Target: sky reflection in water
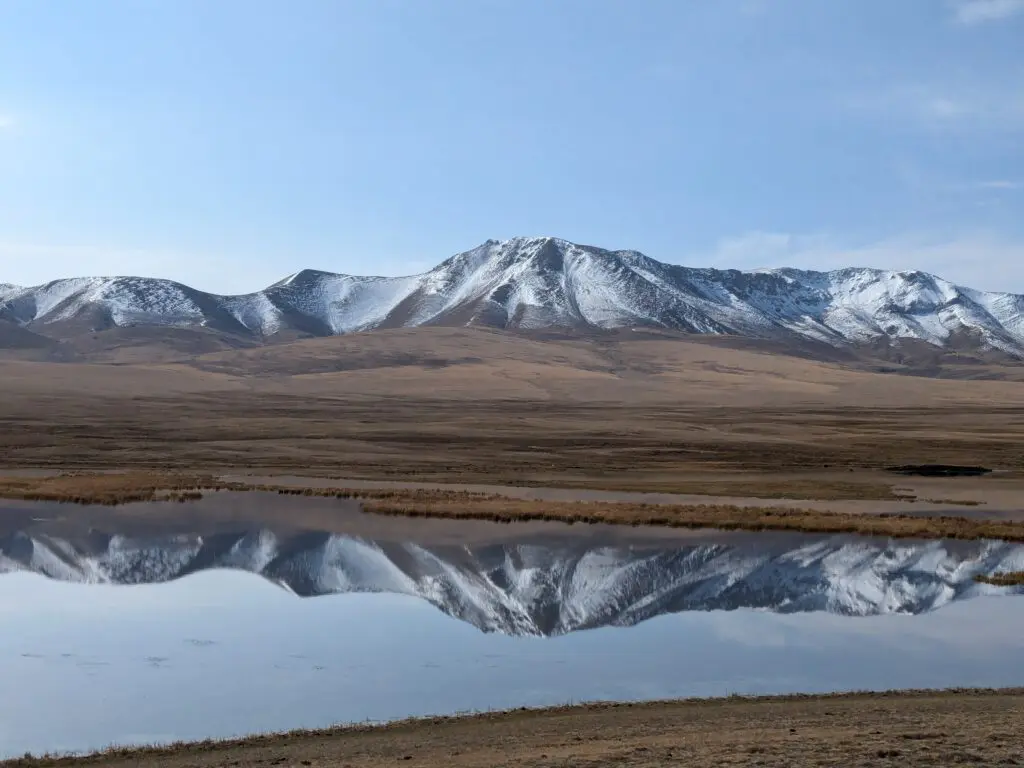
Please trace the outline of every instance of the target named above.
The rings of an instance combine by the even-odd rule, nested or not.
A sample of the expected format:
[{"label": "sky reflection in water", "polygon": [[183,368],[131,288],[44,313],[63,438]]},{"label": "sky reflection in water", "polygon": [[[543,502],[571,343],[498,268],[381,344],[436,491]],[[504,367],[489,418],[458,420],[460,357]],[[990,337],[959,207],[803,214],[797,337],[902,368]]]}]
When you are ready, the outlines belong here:
[{"label": "sky reflection in water", "polygon": [[631,699],[799,691],[1024,684],[1020,637],[1024,637],[1024,601],[1013,597],[981,597],[918,616],[847,617],[826,613],[779,614],[757,610],[687,612],[657,617],[630,628],[601,628],[548,639],[486,634],[413,597],[386,594],[334,595],[301,600],[252,573],[206,571],[164,585],[88,586],[51,581],[34,574],[17,573],[0,576],[0,674],[8,694],[0,698],[0,755],[98,748],[109,744],[232,736],[258,731],[323,726],[338,722],[599,699]]}]

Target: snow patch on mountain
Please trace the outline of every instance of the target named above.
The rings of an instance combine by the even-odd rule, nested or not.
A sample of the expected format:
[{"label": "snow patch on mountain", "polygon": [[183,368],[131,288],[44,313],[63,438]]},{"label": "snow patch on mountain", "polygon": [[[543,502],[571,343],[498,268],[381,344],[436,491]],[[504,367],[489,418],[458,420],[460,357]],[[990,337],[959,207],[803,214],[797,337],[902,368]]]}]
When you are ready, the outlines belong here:
[{"label": "snow patch on mountain", "polygon": [[39,287],[21,289],[4,298],[3,303],[11,309],[16,319],[25,324],[37,321],[52,323],[71,319],[89,307],[99,307],[108,313],[113,323],[120,326],[141,324],[191,327],[206,325],[205,313],[189,294],[194,292],[184,286],[167,280],[133,277],[116,277],[111,278],[76,278],[55,281]]},{"label": "snow patch on mountain", "polygon": [[378,326],[415,288],[418,282],[416,277],[404,278],[359,277],[307,270],[291,276],[269,288],[264,292],[277,311],[283,314],[295,314],[314,319],[325,327],[326,333],[339,334],[369,329]]},{"label": "snow patch on mountain", "polygon": [[250,331],[260,336],[270,336],[278,332],[284,324],[281,312],[264,292],[245,295],[224,297],[223,304],[226,311],[240,324]]}]

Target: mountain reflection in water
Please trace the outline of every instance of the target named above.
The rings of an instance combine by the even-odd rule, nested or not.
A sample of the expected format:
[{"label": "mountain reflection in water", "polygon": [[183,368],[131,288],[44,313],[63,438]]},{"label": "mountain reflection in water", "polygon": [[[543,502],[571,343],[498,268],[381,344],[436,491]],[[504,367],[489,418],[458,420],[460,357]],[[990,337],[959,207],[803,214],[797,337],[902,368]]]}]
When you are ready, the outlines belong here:
[{"label": "mountain reflection in water", "polygon": [[209,569],[236,569],[258,574],[302,597],[344,593],[392,593],[417,597],[485,632],[550,636],[605,626],[630,626],[665,613],[753,608],[782,613],[821,611],[847,615],[920,614],[972,596],[1024,591],[991,587],[974,581],[977,574],[1024,569],[1024,546],[1001,542],[899,541],[841,536],[825,537],[782,534],[724,534],[712,537],[681,536],[642,544],[569,535],[515,538],[492,542],[434,544],[323,532],[284,532],[261,527],[230,532],[142,535],[94,530],[66,538],[32,528],[0,534],[0,572],[30,571],[58,580],[83,583],[142,584],[164,582]]}]

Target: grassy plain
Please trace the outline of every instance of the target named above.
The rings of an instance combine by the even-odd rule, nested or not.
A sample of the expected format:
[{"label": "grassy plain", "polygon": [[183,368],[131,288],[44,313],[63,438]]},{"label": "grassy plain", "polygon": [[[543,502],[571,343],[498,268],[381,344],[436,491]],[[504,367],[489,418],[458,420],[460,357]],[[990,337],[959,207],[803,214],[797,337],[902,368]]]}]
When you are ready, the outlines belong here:
[{"label": "grassy plain", "polygon": [[892,498],[900,478],[880,476],[878,470],[899,463],[981,464],[1005,471],[1003,481],[1024,473],[1024,367],[944,364],[928,376],[878,372],[861,360],[823,362],[756,349],[734,348],[704,340],[623,337],[539,339],[468,329],[428,328],[366,334],[172,358],[150,343],[151,362],[136,348],[128,363],[60,362],[0,359],[0,466],[11,467],[195,469],[250,468],[368,478],[647,490],[786,498]]},{"label": "grassy plain", "polygon": [[[122,328],[106,347],[102,332],[55,357],[27,359],[23,350],[0,350],[0,469],[16,474],[30,469],[131,471],[130,482],[67,478],[36,487],[8,477],[3,494],[105,501],[225,486],[224,473],[243,483],[248,472],[273,478],[301,473],[311,486],[345,491],[354,480],[414,484],[404,495],[366,499],[375,512],[503,519],[614,519],[619,522],[904,533],[908,535],[988,535],[978,520],[1001,525],[1024,515],[1024,367],[944,359],[914,366],[839,355],[823,360],[730,339],[699,339],[623,333],[592,337],[529,337],[475,329],[421,328],[210,352],[182,348],[180,337],[143,334],[133,344]],[[454,492],[481,485],[579,490],[579,498],[424,497],[421,493],[439,483]],[[885,471],[894,464],[980,464],[998,471],[983,478],[908,478]],[[557,504],[586,498],[585,490],[675,494],[653,509],[647,499],[621,498],[616,506]],[[971,519],[972,524],[938,519],[944,516]]]}]

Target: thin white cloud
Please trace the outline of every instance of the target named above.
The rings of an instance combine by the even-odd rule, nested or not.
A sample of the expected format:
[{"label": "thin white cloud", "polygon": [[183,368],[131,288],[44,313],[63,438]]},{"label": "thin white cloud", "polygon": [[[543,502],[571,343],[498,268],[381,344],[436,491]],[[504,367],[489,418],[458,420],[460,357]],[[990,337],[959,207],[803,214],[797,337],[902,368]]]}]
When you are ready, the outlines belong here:
[{"label": "thin white cloud", "polygon": [[1024,130],[1024,93],[1017,82],[983,83],[949,85],[929,84],[899,84],[871,91],[848,94],[840,98],[840,104],[843,109],[869,117],[891,121],[895,120],[939,132],[973,134],[999,132],[1018,132]]},{"label": "thin white cloud", "polygon": [[[1024,190],[1024,181],[1009,179],[986,179],[972,181],[949,183],[940,183],[934,182],[930,184],[929,189],[936,189],[940,188],[955,193],[990,193],[987,197],[988,201],[999,198],[1002,193],[1013,193]],[[984,202],[981,197],[974,202]]]},{"label": "thin white cloud", "polygon": [[8,129],[13,127],[15,123],[13,117],[0,113],[0,130]]},{"label": "thin white cloud", "polygon": [[958,101],[945,97],[937,96],[925,99],[919,105],[922,112],[926,115],[939,120],[957,120],[968,116],[977,109],[962,101]]},{"label": "thin white cloud", "polygon": [[894,270],[918,270],[934,274],[958,284],[978,289],[1024,293],[1024,242],[984,233],[947,237],[931,235],[910,235],[866,243],[851,243],[826,235],[800,235],[766,232],[755,232],[724,240],[702,260],[709,265],[721,268],[751,269],[771,267],[789,267],[825,271],[849,267],[869,267]]},{"label": "thin white cloud", "polygon": [[1012,191],[1024,189],[1024,182],[1009,180],[989,180],[978,182],[975,186],[980,189],[991,190]]},{"label": "thin white cloud", "polygon": [[965,25],[975,25],[1003,20],[1024,12],[1024,0],[962,0],[954,5],[953,9],[954,19],[957,23]]}]

